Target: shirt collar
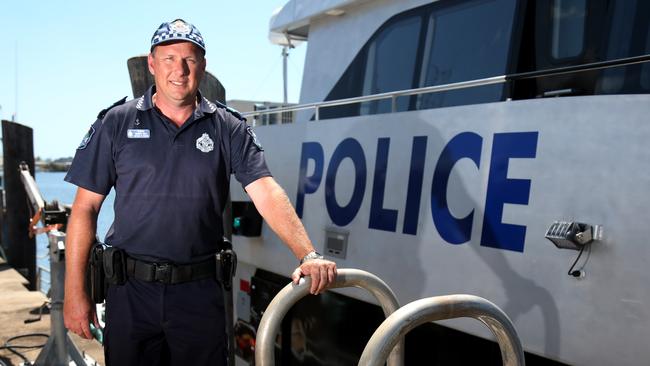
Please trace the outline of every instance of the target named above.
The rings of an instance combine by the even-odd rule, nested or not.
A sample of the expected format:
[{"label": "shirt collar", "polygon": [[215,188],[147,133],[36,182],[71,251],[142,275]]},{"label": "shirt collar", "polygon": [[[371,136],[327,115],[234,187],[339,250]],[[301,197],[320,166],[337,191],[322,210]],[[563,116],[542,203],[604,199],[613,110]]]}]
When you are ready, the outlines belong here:
[{"label": "shirt collar", "polygon": [[198,95],[199,105],[197,109],[201,114],[210,114],[215,113],[217,109],[217,105],[201,95],[200,91],[198,91]]},{"label": "shirt collar", "polygon": [[[210,114],[214,113],[217,109],[216,104],[203,97],[200,91],[197,91],[198,106],[195,110],[195,116],[199,117],[205,114]],[[138,100],[136,107],[138,110],[145,111],[153,108],[154,106],[152,98],[155,93],[155,85],[152,85]]]},{"label": "shirt collar", "polygon": [[138,100],[137,105],[136,103],[136,108],[141,111],[145,111],[153,108],[153,106],[152,97],[155,92],[155,85],[152,85],[152,86],[148,88],[144,95],[141,96]]}]

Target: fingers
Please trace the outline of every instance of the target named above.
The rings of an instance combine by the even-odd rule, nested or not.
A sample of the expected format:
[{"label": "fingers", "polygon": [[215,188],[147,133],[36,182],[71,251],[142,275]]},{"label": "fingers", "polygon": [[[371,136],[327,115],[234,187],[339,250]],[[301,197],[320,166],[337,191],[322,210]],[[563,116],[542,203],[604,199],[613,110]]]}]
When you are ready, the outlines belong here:
[{"label": "fingers", "polygon": [[82,323],[81,324],[81,333],[76,333],[80,336],[87,339],[92,339],[93,337],[92,332],[91,334],[89,322],[84,322]]},{"label": "fingers", "polygon": [[299,267],[295,269],[291,276],[293,282],[296,286],[298,284],[300,279],[302,275],[302,271],[300,267]]},{"label": "fingers", "polygon": [[[302,264],[301,266],[294,271],[294,276],[299,270],[301,275],[310,276],[311,280],[310,293],[316,295],[320,293],[324,290],[336,280],[336,263],[326,260],[312,260]],[[292,276],[295,284],[298,281]]]},{"label": "fingers", "polygon": [[97,317],[94,306],[88,297],[84,292],[72,292],[67,294],[64,303],[64,325],[69,331],[87,339],[92,339],[92,334],[90,330],[90,322],[99,323]]},{"label": "fingers", "polygon": [[93,338],[92,334],[90,330],[90,323],[88,322],[83,322],[83,321],[75,325],[66,326],[69,331],[76,334],[81,337],[87,339],[91,339]]},{"label": "fingers", "polygon": [[317,294],[323,291],[324,289],[328,284],[329,283],[328,278],[328,271],[327,267],[319,267],[320,281],[316,292]]},{"label": "fingers", "polygon": [[101,329],[101,326],[98,319],[97,314],[98,313],[94,312],[93,317],[93,322],[94,326],[98,329]]},{"label": "fingers", "polygon": [[327,270],[329,283],[334,283],[336,280],[337,270],[336,265],[334,262],[333,265],[328,267],[328,272]]},{"label": "fingers", "polygon": [[310,275],[312,280],[311,282],[310,293],[314,295],[318,294],[318,290],[320,282],[320,274],[319,267],[316,267],[315,269],[311,271]]}]

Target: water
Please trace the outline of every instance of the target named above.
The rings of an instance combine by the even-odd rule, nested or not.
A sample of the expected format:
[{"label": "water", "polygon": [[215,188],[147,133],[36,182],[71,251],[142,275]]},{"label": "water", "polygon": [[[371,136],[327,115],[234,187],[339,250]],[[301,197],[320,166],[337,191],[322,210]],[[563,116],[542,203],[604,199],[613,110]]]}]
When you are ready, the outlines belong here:
[{"label": "water", "polygon": [[[35,179],[44,201],[49,202],[56,200],[62,204],[72,204],[74,199],[77,187],[63,180],[65,175],[65,172],[36,172]],[[105,236],[114,218],[113,206],[114,198],[114,193],[112,190],[104,202],[98,218],[97,229],[97,233],[102,240]],[[36,237],[37,251],[37,265],[49,269],[48,242],[46,234],[40,234]],[[41,291],[46,292],[49,288],[49,273],[44,273],[42,282]]]}]

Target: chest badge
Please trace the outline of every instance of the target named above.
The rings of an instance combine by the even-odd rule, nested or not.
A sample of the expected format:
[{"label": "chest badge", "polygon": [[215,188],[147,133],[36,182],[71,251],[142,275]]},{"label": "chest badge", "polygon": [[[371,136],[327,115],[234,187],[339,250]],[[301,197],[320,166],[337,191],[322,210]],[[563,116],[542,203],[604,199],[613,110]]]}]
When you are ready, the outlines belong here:
[{"label": "chest badge", "polygon": [[127,138],[132,139],[146,139],[150,138],[150,130],[148,129],[128,129],[127,132]]},{"label": "chest badge", "polygon": [[201,151],[205,153],[207,153],[213,150],[214,150],[214,143],[207,133],[203,133],[201,137],[196,140],[196,148]]}]

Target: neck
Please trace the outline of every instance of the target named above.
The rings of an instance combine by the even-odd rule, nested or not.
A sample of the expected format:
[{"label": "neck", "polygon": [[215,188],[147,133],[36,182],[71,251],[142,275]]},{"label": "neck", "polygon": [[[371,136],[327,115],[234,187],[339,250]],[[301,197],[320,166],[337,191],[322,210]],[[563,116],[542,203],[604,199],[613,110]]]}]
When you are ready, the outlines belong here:
[{"label": "neck", "polygon": [[197,105],[196,97],[186,103],[178,104],[169,103],[162,98],[157,98],[157,94],[152,95],[152,101],[155,107],[166,117],[179,127],[183,125],[186,120],[191,116],[194,110]]}]

